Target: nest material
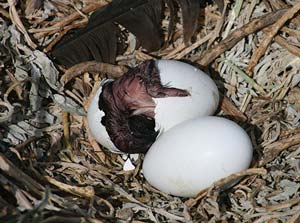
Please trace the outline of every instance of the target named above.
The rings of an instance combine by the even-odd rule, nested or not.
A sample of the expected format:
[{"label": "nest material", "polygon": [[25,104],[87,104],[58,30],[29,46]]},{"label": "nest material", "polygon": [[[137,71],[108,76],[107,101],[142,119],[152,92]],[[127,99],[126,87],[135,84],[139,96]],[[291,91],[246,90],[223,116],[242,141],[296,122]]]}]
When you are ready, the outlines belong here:
[{"label": "nest material", "polygon": [[[238,1],[226,2],[222,15],[215,5],[206,5],[201,15],[202,19],[193,42],[188,46],[183,42],[181,22],[177,25],[172,44],[162,50],[149,54],[140,48],[135,50],[136,40],[129,33],[127,51],[117,58],[117,65],[92,62],[77,65],[67,70],[56,66],[37,46],[48,53],[57,41],[69,30],[86,23],[88,13],[108,3],[104,1],[45,1],[29,0],[23,5],[11,0],[0,4],[0,111],[0,222],[180,222],[300,222],[299,174],[300,134],[299,122],[300,116],[300,46],[299,35],[300,19],[299,15],[300,3],[296,1]],[[223,179],[198,194],[197,198],[185,199],[165,194],[150,186],[143,177],[141,171],[142,155],[136,162],[136,168],[131,171],[123,171],[124,161],[120,155],[108,153],[93,140],[88,130],[84,116],[89,96],[105,75],[116,77],[121,75],[128,65],[133,66],[141,61],[152,58],[181,59],[205,67],[209,65],[211,73],[223,95],[218,115],[230,117],[244,127],[251,137],[256,153],[251,168]],[[161,26],[168,27],[168,11]]]}]

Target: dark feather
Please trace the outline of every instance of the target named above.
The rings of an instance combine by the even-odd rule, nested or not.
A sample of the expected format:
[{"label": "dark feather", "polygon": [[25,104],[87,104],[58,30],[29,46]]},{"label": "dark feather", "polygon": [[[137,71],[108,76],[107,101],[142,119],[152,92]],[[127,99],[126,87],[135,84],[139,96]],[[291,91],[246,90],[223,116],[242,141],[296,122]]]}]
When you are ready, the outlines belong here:
[{"label": "dark feather", "polygon": [[187,45],[188,43],[195,32],[197,28],[198,23],[197,22],[200,10],[200,0],[177,0],[182,10],[183,27],[184,33],[184,40]]},{"label": "dark feather", "polygon": [[60,63],[69,66],[73,65],[77,63],[89,60],[96,60],[110,63],[114,63],[117,51],[120,30],[115,23],[119,23],[133,33],[141,43],[144,48],[150,51],[157,50],[161,47],[162,41],[160,32],[161,10],[162,12],[161,0],[115,0],[106,6],[95,11],[92,15],[87,26],[75,33],[70,34],[56,45],[51,53],[54,59]]},{"label": "dark feather", "polygon": [[[110,63],[114,63],[117,53],[121,50],[117,47],[124,44],[124,39],[121,39],[120,30],[117,24],[121,25],[134,34],[137,38],[142,47],[149,51],[154,51],[159,50],[162,45],[163,41],[161,29],[161,21],[164,8],[162,4],[166,2],[170,9],[171,13],[170,24],[170,28],[173,26],[175,14],[173,0],[113,0],[111,3],[95,11],[90,18],[88,25],[84,28],[68,34],[56,45],[51,53],[52,56],[58,63],[70,66],[83,61],[94,60]],[[199,0],[178,0],[182,11],[184,31],[184,38],[187,43],[197,27],[197,17],[199,13]]]},{"label": "dark feather", "polygon": [[165,0],[166,3],[170,11],[169,22],[168,28],[168,32],[167,45],[170,44],[170,43],[173,38],[174,33],[176,24],[176,19],[175,21],[176,15],[175,17],[176,13],[175,8],[173,0]]},{"label": "dark feather", "polygon": [[151,52],[159,49],[162,45],[162,34],[161,30],[160,25],[162,18],[162,0],[149,0],[148,3],[138,7],[136,10],[131,10],[131,12],[117,19],[116,21],[127,29],[136,36],[142,46],[147,50]]},{"label": "dark feather", "polygon": [[118,30],[115,24],[103,24],[102,26],[87,28],[79,30],[76,34],[72,33],[66,36],[66,38],[59,42],[51,53],[54,59],[60,63],[67,66],[71,66],[84,61],[88,61],[92,60],[101,61],[113,64],[115,61],[117,49]]}]

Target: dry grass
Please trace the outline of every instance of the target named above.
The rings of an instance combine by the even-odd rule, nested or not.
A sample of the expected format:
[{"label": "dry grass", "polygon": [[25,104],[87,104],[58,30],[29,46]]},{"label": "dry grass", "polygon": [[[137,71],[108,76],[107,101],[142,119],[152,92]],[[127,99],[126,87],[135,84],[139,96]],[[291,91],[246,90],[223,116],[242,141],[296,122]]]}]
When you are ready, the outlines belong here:
[{"label": "dry grass", "polygon": [[[108,3],[101,1],[76,0],[72,1],[45,1],[39,10],[33,11],[40,1],[26,1],[26,5],[15,5],[13,0],[6,3],[0,2],[0,177],[0,222],[136,222],[269,222],[300,222],[300,124],[300,19],[299,15],[300,3],[296,1],[246,1],[238,0],[226,5],[227,10],[222,16],[215,5],[207,5],[204,11],[205,20],[201,25],[193,43],[189,46],[184,45],[182,37],[182,26],[178,24],[173,45],[150,55],[139,49],[134,51],[131,44],[125,54],[117,58],[117,67],[100,63],[90,66],[77,65],[75,73],[56,67],[40,48],[47,52],[70,29],[81,26],[87,22],[86,14]],[[116,77],[125,69],[122,65],[133,65],[153,57],[186,60],[207,69],[215,80],[223,96],[218,115],[230,117],[244,127],[251,137],[255,150],[254,160],[250,169],[221,180],[199,193],[196,198],[184,199],[165,194],[148,185],[141,173],[142,155],[136,162],[136,168],[131,171],[123,171],[124,161],[121,156],[107,152],[92,139],[86,126],[85,112],[89,95],[106,72]],[[162,24],[167,27],[167,20]],[[240,178],[238,183],[231,183]]]}]

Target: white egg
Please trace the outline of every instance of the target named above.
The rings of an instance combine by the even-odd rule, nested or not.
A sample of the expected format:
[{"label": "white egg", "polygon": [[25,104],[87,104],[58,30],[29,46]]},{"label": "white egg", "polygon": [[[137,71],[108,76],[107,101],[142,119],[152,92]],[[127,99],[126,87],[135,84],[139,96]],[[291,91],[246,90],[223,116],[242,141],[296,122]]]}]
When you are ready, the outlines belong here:
[{"label": "white egg", "polygon": [[212,183],[233,173],[247,169],[251,163],[253,150],[251,140],[245,131],[238,125],[234,122],[224,118],[211,116],[207,116],[184,122],[167,131],[159,137],[151,147],[145,156],[143,164],[143,173],[147,181],[156,188],[162,191],[173,195],[185,197],[194,197],[203,189],[209,187]]},{"label": "white egg", "polygon": [[189,64],[174,60],[158,60],[157,63],[162,84],[172,87],[188,90],[191,96],[185,97],[154,98],[156,105],[155,111],[156,129],[161,129],[161,131],[165,131],[178,124],[184,121],[198,117],[212,115],[217,109],[219,102],[219,95],[217,87],[213,80],[204,72]]}]

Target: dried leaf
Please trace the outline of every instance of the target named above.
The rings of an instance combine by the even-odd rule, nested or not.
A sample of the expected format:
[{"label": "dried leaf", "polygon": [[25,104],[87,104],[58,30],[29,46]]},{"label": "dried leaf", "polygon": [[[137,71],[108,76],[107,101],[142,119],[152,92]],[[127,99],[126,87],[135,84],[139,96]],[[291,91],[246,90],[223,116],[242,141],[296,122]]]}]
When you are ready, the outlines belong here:
[{"label": "dried leaf", "polygon": [[285,179],[284,179],[277,185],[282,188],[283,192],[276,195],[269,198],[269,199],[272,203],[276,203],[279,201],[283,201],[288,200],[295,195],[296,195],[300,187],[299,183],[293,182],[289,180]]},{"label": "dried leaf", "polygon": [[62,87],[58,79],[59,72],[58,72],[53,63],[45,54],[40,51],[36,50],[34,50],[31,55],[32,55],[33,59],[31,61],[32,68],[30,69],[34,69],[35,72],[39,72],[45,79],[51,88],[57,91],[61,91],[62,89]]},{"label": "dried leaf", "polygon": [[74,114],[82,116],[85,116],[86,114],[85,110],[80,106],[73,100],[70,98],[69,97],[58,94],[54,94],[52,97],[54,102],[58,104],[63,110],[71,113]]}]

